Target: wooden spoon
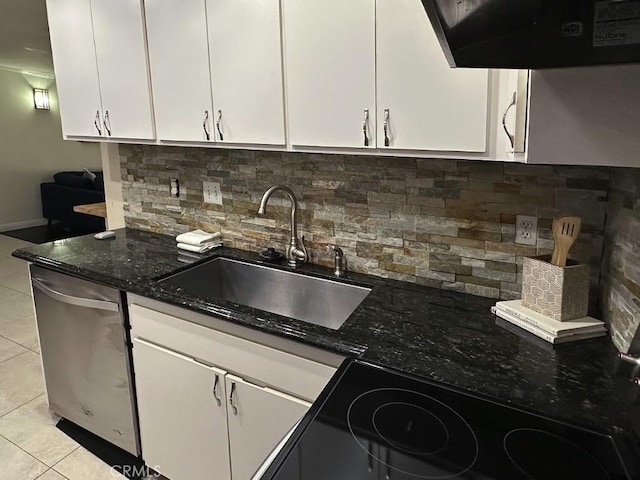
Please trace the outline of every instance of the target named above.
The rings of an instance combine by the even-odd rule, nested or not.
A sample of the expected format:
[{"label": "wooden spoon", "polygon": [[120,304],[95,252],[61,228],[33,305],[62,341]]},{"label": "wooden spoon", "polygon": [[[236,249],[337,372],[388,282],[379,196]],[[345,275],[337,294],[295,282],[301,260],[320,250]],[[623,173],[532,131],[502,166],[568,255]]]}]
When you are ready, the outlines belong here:
[{"label": "wooden spoon", "polygon": [[558,219],[553,225],[553,234],[558,252],[556,260],[554,264],[562,267],[566,266],[567,255],[571,247],[579,235],[581,227],[581,218],[576,216],[567,216]]},{"label": "wooden spoon", "polygon": [[559,250],[555,227],[556,223],[563,218],[569,217],[572,215],[560,214],[553,219],[552,226],[552,232],[554,240],[554,248],[552,254],[550,263],[555,265],[557,261]]}]

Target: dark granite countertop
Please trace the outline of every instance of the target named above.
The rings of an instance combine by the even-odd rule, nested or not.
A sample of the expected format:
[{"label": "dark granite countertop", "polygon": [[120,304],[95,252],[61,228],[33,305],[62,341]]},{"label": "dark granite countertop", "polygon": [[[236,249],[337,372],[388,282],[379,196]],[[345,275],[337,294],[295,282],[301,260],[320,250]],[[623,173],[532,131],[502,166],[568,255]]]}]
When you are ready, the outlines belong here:
[{"label": "dark granite countertop", "polygon": [[[350,273],[348,282],[370,286],[373,290],[340,329],[336,331],[210,298],[197,298],[170,286],[158,283],[157,279],[189,267],[178,260],[175,241],[172,237],[129,229],[116,230],[116,238],[98,241],[91,235],[16,250],[13,255],[34,263],[133,293],[220,317],[237,323],[294,339],[345,355],[356,355],[375,362],[438,380],[480,395],[495,398],[523,408],[613,434],[640,432],[640,407],[632,405],[639,388],[622,375],[614,373],[615,349],[607,337],[554,346],[527,334],[516,334],[496,324],[496,318],[488,312],[495,300],[365,275]],[[257,254],[233,249],[224,248],[206,255],[207,258],[222,256],[255,262],[261,261]],[[329,269],[308,264],[298,270],[314,275],[332,277]]]}]

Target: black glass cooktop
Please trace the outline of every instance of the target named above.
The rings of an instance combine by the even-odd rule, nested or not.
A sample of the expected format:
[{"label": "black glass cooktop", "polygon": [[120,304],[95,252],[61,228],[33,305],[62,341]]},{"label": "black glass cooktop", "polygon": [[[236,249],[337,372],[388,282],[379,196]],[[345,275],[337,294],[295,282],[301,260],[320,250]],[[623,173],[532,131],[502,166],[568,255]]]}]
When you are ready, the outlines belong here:
[{"label": "black glass cooktop", "polygon": [[447,479],[542,480],[557,479],[603,480],[636,479],[624,464],[618,449],[610,437],[466,394],[398,372],[353,359],[342,367],[262,478],[277,480],[381,479],[388,480]]}]

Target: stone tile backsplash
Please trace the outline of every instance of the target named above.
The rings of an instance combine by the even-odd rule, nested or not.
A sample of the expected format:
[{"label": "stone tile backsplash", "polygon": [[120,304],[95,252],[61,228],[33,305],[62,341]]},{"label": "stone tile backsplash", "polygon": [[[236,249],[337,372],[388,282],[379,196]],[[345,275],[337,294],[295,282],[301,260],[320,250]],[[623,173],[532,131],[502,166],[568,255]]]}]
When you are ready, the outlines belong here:
[{"label": "stone tile backsplash", "polygon": [[[596,311],[611,168],[591,167],[535,166],[518,164],[395,157],[362,156],[129,145],[120,145],[122,181],[126,224],[131,227],[174,235],[195,228],[222,232],[225,245],[258,252],[270,246],[282,251],[289,236],[289,201],[278,193],[271,198],[264,218],[257,215],[260,198],[269,186],[282,183],[292,188],[300,202],[299,227],[314,263],[330,266],[334,258],[325,249],[329,242],[343,247],[350,270],[495,298],[520,298],[523,257],[550,253],[553,245],[550,227],[553,217],[560,212],[575,213],[583,218],[582,233],[572,251],[573,258],[591,264],[592,312]],[[538,240],[536,247],[514,244],[516,214],[536,215],[539,219]],[[221,182],[223,205],[203,204],[202,187],[203,180]],[[170,198],[169,181],[176,177],[180,179],[181,198]]]},{"label": "stone tile backsplash", "polygon": [[613,342],[620,351],[636,354],[640,354],[640,169],[612,169],[610,199],[608,205],[605,235],[606,240],[603,262],[602,291],[604,318],[610,326]]}]

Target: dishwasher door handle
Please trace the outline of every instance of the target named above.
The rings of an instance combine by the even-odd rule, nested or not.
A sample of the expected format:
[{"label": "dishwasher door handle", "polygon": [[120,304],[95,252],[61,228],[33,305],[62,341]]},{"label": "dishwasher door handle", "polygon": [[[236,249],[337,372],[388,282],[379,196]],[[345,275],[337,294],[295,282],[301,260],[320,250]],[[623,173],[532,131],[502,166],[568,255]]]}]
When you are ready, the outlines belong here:
[{"label": "dishwasher door handle", "polygon": [[56,291],[45,285],[40,281],[34,278],[31,278],[33,286],[52,299],[65,303],[77,306],[96,309],[118,312],[120,310],[119,303],[95,299],[77,297],[69,295]]}]

